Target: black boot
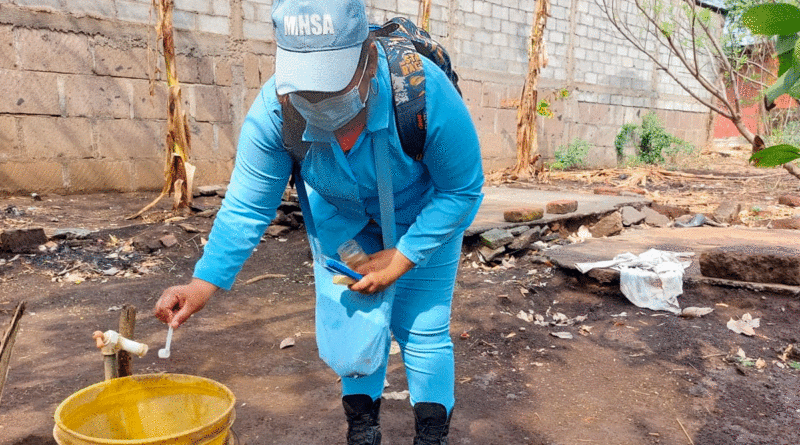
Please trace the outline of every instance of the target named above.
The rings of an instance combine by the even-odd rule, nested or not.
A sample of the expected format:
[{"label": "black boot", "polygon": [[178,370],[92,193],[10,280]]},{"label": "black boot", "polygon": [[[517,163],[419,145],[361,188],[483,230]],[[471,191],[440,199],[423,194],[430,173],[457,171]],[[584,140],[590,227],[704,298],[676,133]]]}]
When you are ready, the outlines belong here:
[{"label": "black boot", "polygon": [[379,412],[381,399],[374,401],[370,396],[362,394],[343,396],[342,401],[348,424],[347,441],[347,445],[379,445],[381,442],[381,434],[379,422]]},{"label": "black boot", "polygon": [[421,402],[414,405],[416,435],[414,440],[413,445],[447,445],[450,420],[452,412],[448,414],[444,406],[438,403]]}]

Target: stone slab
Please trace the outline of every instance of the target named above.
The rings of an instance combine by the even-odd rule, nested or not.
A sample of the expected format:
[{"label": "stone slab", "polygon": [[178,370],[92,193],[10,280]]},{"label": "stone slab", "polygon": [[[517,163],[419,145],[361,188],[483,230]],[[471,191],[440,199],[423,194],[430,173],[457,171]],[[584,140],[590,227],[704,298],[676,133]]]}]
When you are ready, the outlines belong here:
[{"label": "stone slab", "polygon": [[740,249],[730,249],[722,247],[703,252],[700,256],[699,261],[701,271],[704,276],[742,281],[791,285],[800,285],[800,257],[795,252],[781,253],[777,252],[763,253],[744,252]]},{"label": "stone slab", "polygon": [[[520,225],[545,225],[553,222],[596,215],[602,215],[628,205],[638,207],[649,205],[651,201],[645,197],[614,196],[528,189],[497,186],[498,187],[484,187],[483,192],[485,196],[474,221],[464,234],[468,236],[472,236],[494,228],[508,228]],[[578,207],[575,212],[563,215],[551,214],[545,214],[542,219],[521,223],[512,223],[504,221],[504,211],[510,208],[525,207],[545,207],[549,201],[571,199],[578,201]]]},{"label": "stone slab", "polygon": [[732,227],[704,227],[693,228],[665,228],[629,230],[618,236],[600,239],[589,239],[582,243],[563,246],[546,251],[545,255],[555,264],[563,268],[575,269],[575,264],[582,262],[593,262],[609,260],[619,254],[627,252],[639,254],[652,248],[675,252],[695,252],[691,265],[686,271],[686,279],[703,278],[699,266],[699,257],[702,252],[722,248],[728,251],[739,251],[750,254],[775,254],[800,256],[800,243],[795,243],[795,247],[786,247],[789,239],[800,239],[800,235],[795,231],[758,228]]}]

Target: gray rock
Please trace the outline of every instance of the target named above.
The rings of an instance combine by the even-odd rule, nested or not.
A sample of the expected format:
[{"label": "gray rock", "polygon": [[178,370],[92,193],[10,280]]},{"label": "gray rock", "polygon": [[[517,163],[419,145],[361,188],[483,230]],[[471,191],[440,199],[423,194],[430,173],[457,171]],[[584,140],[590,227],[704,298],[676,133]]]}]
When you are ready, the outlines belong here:
[{"label": "gray rock", "polygon": [[489,262],[493,260],[503,253],[505,252],[505,248],[506,247],[502,246],[496,249],[492,249],[486,246],[482,246],[478,251],[479,256],[481,257],[484,262]]},{"label": "gray rock", "polygon": [[539,228],[534,228],[526,231],[515,238],[508,246],[509,250],[514,251],[526,249],[528,248],[533,240],[539,236]]},{"label": "gray rock", "polygon": [[670,223],[670,219],[666,216],[648,207],[642,208],[642,212],[645,216],[645,222],[649,225],[657,227],[666,227]]},{"label": "gray rock", "polygon": [[509,233],[511,233],[511,235],[516,237],[517,236],[531,229],[530,228],[530,227],[526,225],[522,225],[524,226],[518,226],[508,229]]},{"label": "gray rock", "polygon": [[627,227],[633,225],[641,223],[646,218],[645,214],[641,212],[633,207],[629,206],[625,206],[620,210],[621,214],[622,220],[623,225]]},{"label": "gray rock", "polygon": [[480,237],[481,243],[483,244],[491,249],[497,249],[511,243],[514,238],[507,230],[501,229],[492,229],[481,234]]},{"label": "gray rock", "polygon": [[51,238],[56,239],[83,239],[88,237],[92,232],[91,230],[80,228],[65,228],[55,230],[51,237]]}]

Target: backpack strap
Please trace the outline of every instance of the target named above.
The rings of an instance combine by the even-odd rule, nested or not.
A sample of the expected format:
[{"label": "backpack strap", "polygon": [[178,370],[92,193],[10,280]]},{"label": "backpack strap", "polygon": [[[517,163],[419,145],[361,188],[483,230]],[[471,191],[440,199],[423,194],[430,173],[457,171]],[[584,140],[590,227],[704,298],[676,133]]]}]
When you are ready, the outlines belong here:
[{"label": "backpack strap", "polygon": [[423,155],[427,129],[427,119],[425,99],[425,77],[421,57],[411,40],[399,32],[399,24],[390,22],[376,32],[376,39],[384,48],[388,61],[391,78],[393,103],[398,134],[404,152],[416,161],[420,161]]},{"label": "backpack strap", "polygon": [[388,153],[389,147],[387,131],[379,131],[373,141],[373,145],[375,153],[376,176],[378,189],[381,220],[381,226],[383,239],[384,249],[390,249],[395,247],[396,240],[395,229],[396,231],[394,200],[390,157]]},{"label": "backpack strap", "polygon": [[281,106],[282,112],[282,138],[284,147],[293,159],[294,164],[301,165],[312,143],[301,140],[306,127],[306,121],[291,103],[287,94],[282,96],[278,96],[278,100]]}]

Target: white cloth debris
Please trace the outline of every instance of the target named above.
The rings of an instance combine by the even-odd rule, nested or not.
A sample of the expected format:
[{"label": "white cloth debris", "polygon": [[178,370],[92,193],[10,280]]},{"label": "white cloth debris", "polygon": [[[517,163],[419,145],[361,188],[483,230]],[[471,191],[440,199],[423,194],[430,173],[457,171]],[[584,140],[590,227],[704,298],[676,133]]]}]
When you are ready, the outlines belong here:
[{"label": "white cloth debris", "polygon": [[639,307],[655,310],[664,310],[679,314],[681,310],[676,297],[682,294],[682,287],[684,270],[691,265],[691,260],[685,262],[683,258],[694,255],[693,252],[675,253],[651,249],[639,255],[635,255],[629,252],[618,255],[611,260],[591,263],[576,263],[576,268],[583,273],[596,268],[610,268],[620,271],[620,285],[622,293],[634,304]]}]

